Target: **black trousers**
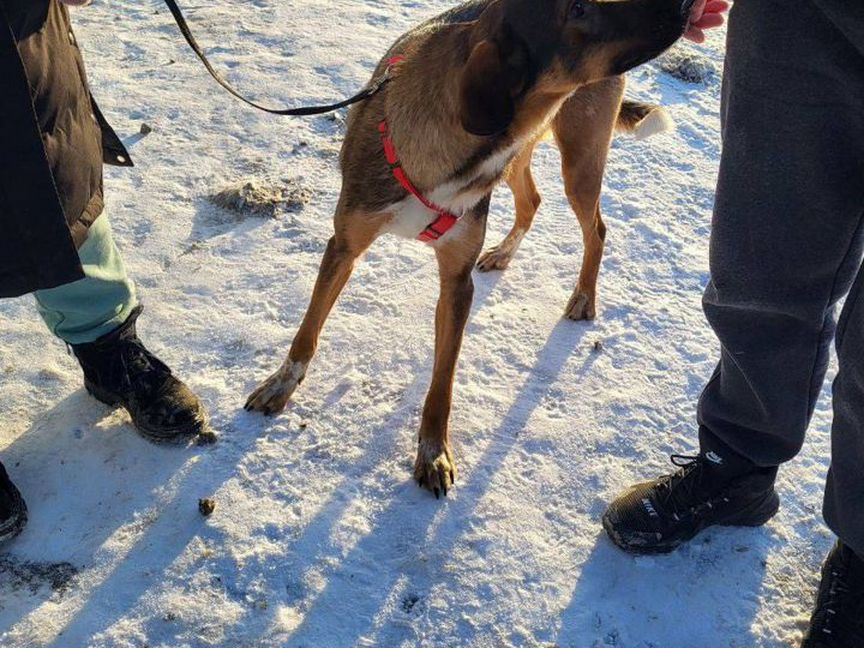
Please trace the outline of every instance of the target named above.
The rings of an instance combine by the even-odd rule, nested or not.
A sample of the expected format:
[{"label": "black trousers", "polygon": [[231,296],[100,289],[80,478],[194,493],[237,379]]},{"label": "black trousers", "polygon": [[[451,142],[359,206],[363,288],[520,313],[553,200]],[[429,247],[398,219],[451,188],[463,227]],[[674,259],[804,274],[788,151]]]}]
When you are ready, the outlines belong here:
[{"label": "black trousers", "polygon": [[[859,554],[864,555],[864,273],[861,266],[864,211],[864,51],[845,31],[810,0],[738,0],[730,15],[722,107],[724,142],[710,248],[711,279],[704,296],[704,310],[722,345],[721,360],[699,403],[699,421],[703,448],[719,441],[759,466],[776,466],[794,457],[800,451],[827,369],[830,345],[835,333],[840,368],[834,387],[833,454],[825,501],[825,519],[834,531]],[[847,295],[839,325],[835,325],[835,305]]]}]

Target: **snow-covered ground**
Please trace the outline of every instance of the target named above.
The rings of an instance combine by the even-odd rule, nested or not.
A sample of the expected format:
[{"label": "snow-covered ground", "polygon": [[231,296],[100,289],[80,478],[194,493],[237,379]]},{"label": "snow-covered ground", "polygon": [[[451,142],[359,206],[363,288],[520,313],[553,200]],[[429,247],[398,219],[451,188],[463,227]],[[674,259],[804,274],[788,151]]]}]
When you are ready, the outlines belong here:
[{"label": "snow-covered ground", "polygon": [[[630,96],[664,103],[678,123],[677,132],[638,142],[620,136],[612,150],[603,202],[610,240],[601,276],[599,320],[589,324],[561,320],[582,255],[581,237],[563,195],[556,149],[542,144],[533,165],[544,200],[534,228],[507,273],[476,276],[477,294],[458,373],[452,422],[460,479],[449,499],[437,501],[410,480],[419,410],[430,377],[436,268],[431,250],[411,241],[384,237],[368,253],[330,319],[313,369],[286,414],[269,420],[241,410],[246,394],[282,360],[309,297],[337,198],[341,120],[276,118],[252,111],[220,91],[188,53],[160,1],[121,0],[76,11],[75,19],[95,93],[115,127],[130,143],[136,169],[107,171],[107,203],[118,239],[147,308],[140,324],[142,337],[204,397],[221,440],[214,447],[156,448],[134,435],[126,416],[97,404],[84,393],[74,359],[44,329],[29,298],[0,302],[0,455],[28,500],[32,522],[20,538],[0,550],[0,644],[7,646],[505,645],[626,646],[783,646],[796,639],[810,603],[819,563],[832,542],[819,514],[829,443],[830,407],[826,388],[803,455],[781,472],[782,512],[765,529],[710,531],[668,557],[634,558],[617,551],[603,535],[598,521],[606,502],[629,483],[668,470],[668,454],[695,450],[694,404],[718,353],[700,309],[719,149],[719,84],[723,31],[684,51],[708,57],[717,71],[701,84],[684,84],[653,63],[631,74]],[[272,103],[305,103],[347,96],[365,83],[376,60],[401,32],[453,4],[444,0],[254,0],[184,5],[199,36],[229,79]],[[298,186],[315,193],[304,209],[272,218],[246,217],[212,206],[207,196],[247,179],[266,187]],[[496,243],[511,226],[511,196],[503,187],[493,201],[488,243]],[[206,520],[197,511],[200,497],[214,497],[218,508]],[[155,129],[143,139],[138,133],[143,121]]]}]

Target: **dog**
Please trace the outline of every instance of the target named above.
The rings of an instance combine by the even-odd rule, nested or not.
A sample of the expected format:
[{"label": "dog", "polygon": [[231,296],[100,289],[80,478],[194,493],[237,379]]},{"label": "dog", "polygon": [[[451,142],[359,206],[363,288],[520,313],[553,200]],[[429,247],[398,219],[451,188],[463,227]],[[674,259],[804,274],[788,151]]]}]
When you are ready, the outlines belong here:
[{"label": "dog", "polygon": [[[657,118],[655,107],[623,101],[625,72],[658,56],[680,38],[687,25],[693,0],[476,0],[472,0],[425,23],[400,38],[377,66],[374,79],[389,79],[384,89],[350,111],[340,159],[343,183],[334,218],[335,232],[326,249],[309,306],[283,366],[252,393],[244,407],[270,415],[281,412],[305,376],[316,349],[322,327],[359,258],[379,235],[390,233],[427,242],[436,253],[440,278],[433,375],[423,409],[414,474],[417,483],[439,496],[452,488],[456,473],[448,426],[455,369],[473,297],[472,270],[478,262],[482,270],[507,267],[541,202],[529,171],[535,144],[550,130],[561,151],[566,192],[584,233],[585,249],[581,275],[566,312],[571,319],[594,318],[596,283],[606,233],[599,210],[599,195],[610,141],[616,126],[629,131]],[[505,179],[514,191],[517,221],[506,239],[481,257],[492,190]]]}]

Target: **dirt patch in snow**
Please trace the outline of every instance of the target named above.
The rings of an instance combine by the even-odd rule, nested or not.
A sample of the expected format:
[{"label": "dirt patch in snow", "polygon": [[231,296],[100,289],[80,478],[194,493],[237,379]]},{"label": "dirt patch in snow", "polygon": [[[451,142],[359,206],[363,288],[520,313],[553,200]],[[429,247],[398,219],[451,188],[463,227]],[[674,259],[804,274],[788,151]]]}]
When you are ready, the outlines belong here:
[{"label": "dirt patch in snow", "polygon": [[219,207],[245,217],[275,218],[282,213],[296,213],[302,210],[313,197],[313,192],[295,178],[279,185],[271,185],[255,180],[246,180],[229,186],[210,197],[210,202]]},{"label": "dirt patch in snow", "polygon": [[715,80],[719,75],[718,67],[712,59],[705,55],[681,48],[674,48],[658,59],[658,64],[662,70],[676,79],[693,84],[708,84]]},{"label": "dirt patch in snow", "polygon": [[7,556],[0,558],[0,607],[2,607],[2,596],[7,593],[25,589],[35,594],[45,587],[49,588],[53,591],[64,592],[78,573],[78,568],[67,562],[55,563],[21,562]]}]

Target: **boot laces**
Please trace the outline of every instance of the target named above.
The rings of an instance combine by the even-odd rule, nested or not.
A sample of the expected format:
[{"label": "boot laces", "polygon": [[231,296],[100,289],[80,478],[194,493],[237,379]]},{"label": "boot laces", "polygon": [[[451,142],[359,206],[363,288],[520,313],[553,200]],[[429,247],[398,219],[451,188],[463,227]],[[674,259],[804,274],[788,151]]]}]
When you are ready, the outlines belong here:
[{"label": "boot laces", "polygon": [[705,460],[700,456],[691,456],[674,454],[670,456],[671,462],[680,469],[662,478],[658,485],[661,492],[660,502],[671,514],[676,521],[686,516],[697,515],[705,509],[712,509],[718,501],[723,501],[724,497],[711,498],[702,486],[702,479],[705,469]]},{"label": "boot laces", "polygon": [[172,374],[170,368],[148,351],[137,337],[121,341],[118,351],[119,365],[122,382],[126,388],[143,387],[149,391],[155,391],[165,384],[165,379]]},{"label": "boot laces", "polygon": [[828,587],[817,603],[815,617],[822,633],[831,636],[840,630],[852,633],[857,640],[864,641],[864,619],[862,615],[864,611],[864,589],[859,584],[857,588],[850,586],[849,575],[842,565],[833,565],[830,570]]}]

